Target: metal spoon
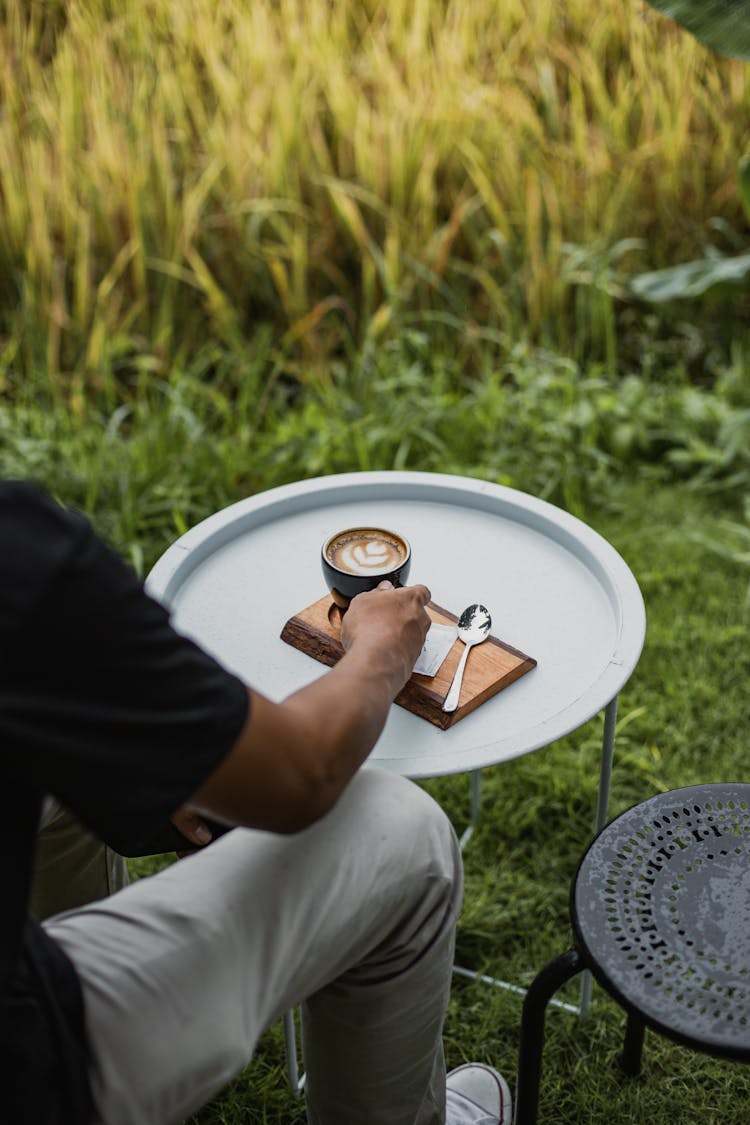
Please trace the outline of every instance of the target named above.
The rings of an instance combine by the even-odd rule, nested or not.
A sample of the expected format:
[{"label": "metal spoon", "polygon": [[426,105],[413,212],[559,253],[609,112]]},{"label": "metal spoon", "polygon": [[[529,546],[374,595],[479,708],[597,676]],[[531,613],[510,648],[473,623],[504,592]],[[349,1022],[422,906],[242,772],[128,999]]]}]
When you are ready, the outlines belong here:
[{"label": "metal spoon", "polygon": [[470,648],[486,639],[491,626],[491,615],[484,605],[474,604],[466,608],[461,615],[458,622],[458,636],[466,646],[442,708],[445,713],[455,711],[458,705],[461,686],[464,670]]}]

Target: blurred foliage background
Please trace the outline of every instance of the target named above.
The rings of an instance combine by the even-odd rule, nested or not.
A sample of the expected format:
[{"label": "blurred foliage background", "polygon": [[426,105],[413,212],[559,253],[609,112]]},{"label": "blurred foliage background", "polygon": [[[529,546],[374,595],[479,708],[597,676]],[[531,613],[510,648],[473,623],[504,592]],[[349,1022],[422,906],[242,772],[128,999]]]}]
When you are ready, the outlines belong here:
[{"label": "blurred foliage background", "polygon": [[583,358],[636,363],[643,349],[638,312],[623,285],[630,271],[667,265],[747,232],[735,171],[746,141],[750,95],[744,62],[720,58],[640,3],[613,0],[595,13],[584,0],[459,4],[423,1],[332,5],[325,0],[286,0],[249,6],[230,0],[23,3],[6,0],[1,51],[0,189],[4,208],[0,253],[4,330],[16,340],[22,366],[99,381],[147,351],[157,368],[188,354],[208,337],[234,345],[268,322],[310,373],[352,342],[384,338],[407,323],[442,325],[445,338],[500,331]]},{"label": "blurred foliage background", "polygon": [[[744,62],[720,57],[638,0],[613,0],[595,9],[587,1],[401,0],[330,4],[329,0],[183,0],[2,1],[0,47],[0,469],[42,478],[61,498],[84,505],[141,567],[177,532],[226,499],[299,476],[356,468],[444,468],[526,487],[576,510],[605,495],[612,475],[631,470],[730,489],[740,506],[748,478],[748,289],[745,271],[725,265],[750,245],[740,166],[748,141],[750,83]],[[653,272],[693,260],[709,278],[696,299],[694,274],[653,282]]]}]

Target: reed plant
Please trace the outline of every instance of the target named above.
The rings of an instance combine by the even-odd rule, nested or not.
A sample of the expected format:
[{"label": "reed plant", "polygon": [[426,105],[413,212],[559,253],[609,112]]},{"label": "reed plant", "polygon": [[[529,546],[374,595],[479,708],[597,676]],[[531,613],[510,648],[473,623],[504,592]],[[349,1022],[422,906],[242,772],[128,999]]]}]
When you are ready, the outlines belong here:
[{"label": "reed plant", "polygon": [[138,354],[162,372],[208,337],[230,350],[251,337],[260,322],[272,324],[295,376],[310,377],[349,341],[381,340],[414,323],[436,325],[451,337],[500,330],[570,352],[616,362],[617,264],[658,268],[699,250],[702,227],[713,214],[742,225],[734,168],[747,136],[750,86],[743,63],[717,57],[637,0],[508,2],[423,0],[329,4],[326,0],[183,0],[72,0],[64,4],[3,0],[0,28],[0,329],[25,374],[48,372],[66,388],[105,393]]}]

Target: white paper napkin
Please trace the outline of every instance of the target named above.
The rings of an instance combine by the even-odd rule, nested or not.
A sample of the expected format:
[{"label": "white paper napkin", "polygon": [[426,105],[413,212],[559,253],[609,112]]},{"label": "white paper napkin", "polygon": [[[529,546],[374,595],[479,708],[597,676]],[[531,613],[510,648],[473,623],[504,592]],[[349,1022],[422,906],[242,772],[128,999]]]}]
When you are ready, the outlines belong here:
[{"label": "white paper napkin", "polygon": [[437,672],[446,658],[458,635],[458,631],[456,626],[438,624],[433,622],[429,630],[422,650],[414,666],[413,672],[433,677]]}]

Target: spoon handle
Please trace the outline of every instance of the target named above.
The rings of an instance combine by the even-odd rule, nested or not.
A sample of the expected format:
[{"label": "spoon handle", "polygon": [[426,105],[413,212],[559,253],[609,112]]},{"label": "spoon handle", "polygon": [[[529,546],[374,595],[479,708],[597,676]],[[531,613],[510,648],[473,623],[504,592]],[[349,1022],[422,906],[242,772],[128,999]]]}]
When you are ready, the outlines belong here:
[{"label": "spoon handle", "polygon": [[441,709],[445,712],[452,712],[456,710],[458,706],[460,693],[464,670],[469,652],[473,642],[467,642],[459,664],[456,671],[448,693]]}]

